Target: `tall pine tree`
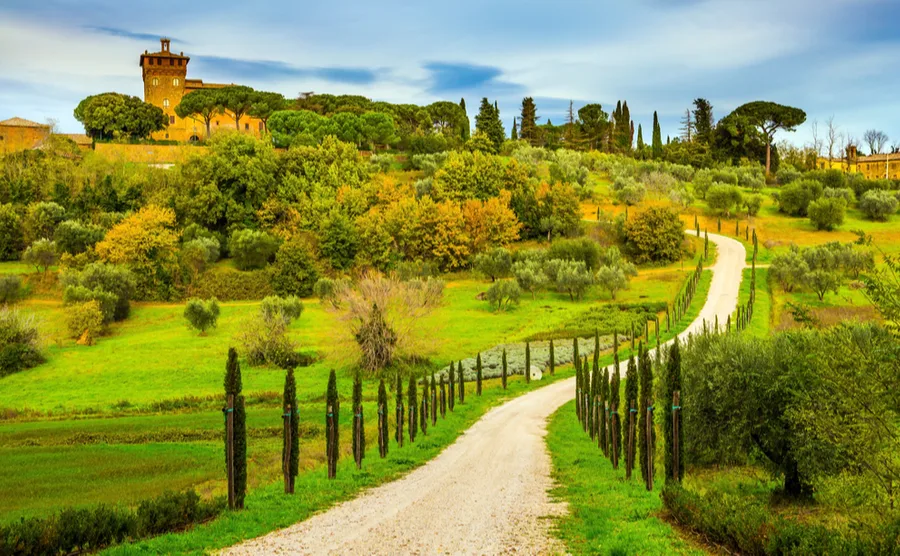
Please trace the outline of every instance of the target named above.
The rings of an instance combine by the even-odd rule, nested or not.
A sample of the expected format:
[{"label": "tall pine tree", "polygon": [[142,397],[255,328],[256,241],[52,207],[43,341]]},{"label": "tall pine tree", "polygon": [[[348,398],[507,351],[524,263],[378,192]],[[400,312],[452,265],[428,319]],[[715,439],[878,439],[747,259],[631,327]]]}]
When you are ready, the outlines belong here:
[{"label": "tall pine tree", "polygon": [[290,418],[289,425],[291,442],[288,446],[287,439],[283,442],[282,461],[285,461],[285,455],[288,455],[288,470],[289,481],[288,492],[294,494],[294,483],[299,471],[299,411],[297,402],[295,377],[293,369],[288,369],[286,374],[283,395],[283,416]]},{"label": "tall pine tree", "polygon": [[532,97],[525,97],[522,102],[519,135],[520,138],[527,141],[533,145],[537,145],[539,140],[538,133],[536,106]]},{"label": "tall pine tree", "polygon": [[511,134],[510,138],[514,141],[518,140],[517,119],[518,118],[514,118],[513,123],[512,129],[511,130]]},{"label": "tall pine tree", "polygon": [[245,401],[242,392],[242,377],[237,353],[233,348],[229,348],[224,385],[226,400],[228,395],[233,395],[233,454],[234,476],[235,508],[240,509],[244,508],[244,500],[247,488],[247,457]]},{"label": "tall pine tree", "polygon": [[491,141],[494,147],[493,152],[498,153],[500,146],[506,138],[504,130],[497,105],[491,105],[487,98],[483,98],[480,105],[479,112],[476,116],[476,132],[482,132],[486,134]]},{"label": "tall pine tree", "polygon": [[703,98],[698,98],[693,101],[694,107],[693,113],[695,134],[697,141],[705,144],[710,145],[713,139],[714,121],[713,108],[710,102]]},{"label": "tall pine tree", "polygon": [[467,113],[465,99],[461,98],[460,102],[460,106],[464,115],[466,116],[464,125],[462,126],[461,133],[461,139],[464,141],[468,140],[471,132],[469,119]]},{"label": "tall pine tree", "polygon": [[610,383],[610,415],[611,419],[610,426],[610,432],[611,436],[610,445],[613,452],[613,459],[617,465],[621,458],[622,450],[621,420],[622,410],[620,402],[620,397],[621,377],[620,370],[617,366],[614,370]]}]

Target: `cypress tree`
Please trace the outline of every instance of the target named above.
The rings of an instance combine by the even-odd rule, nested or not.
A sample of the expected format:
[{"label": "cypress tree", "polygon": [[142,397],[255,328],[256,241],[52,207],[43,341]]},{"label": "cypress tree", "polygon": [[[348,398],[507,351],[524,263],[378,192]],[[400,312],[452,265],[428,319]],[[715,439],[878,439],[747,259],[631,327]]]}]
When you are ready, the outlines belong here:
[{"label": "cypress tree", "polygon": [[283,396],[283,415],[290,417],[289,426],[291,441],[289,446],[287,441],[283,442],[282,461],[285,459],[285,455],[289,452],[288,461],[288,474],[290,483],[288,487],[288,492],[294,494],[294,483],[299,470],[299,413],[296,394],[296,383],[293,369],[288,369],[286,375]]},{"label": "cypress tree", "polygon": [[722,225],[721,218],[720,216],[717,220],[717,227],[718,233],[721,233],[721,227]]},{"label": "cypress tree", "polygon": [[642,127],[639,123],[638,127],[637,138],[637,147],[639,154],[643,155],[643,152],[645,148],[645,144],[643,138]]},{"label": "cypress tree", "polygon": [[422,400],[420,406],[421,410],[420,415],[420,429],[423,435],[427,435],[428,419],[428,381],[427,378],[423,381]]},{"label": "cypress tree", "polygon": [[502,354],[502,362],[501,379],[502,387],[505,391],[507,387],[507,378],[508,374],[507,361],[507,355],[505,347]]},{"label": "cypress tree", "polygon": [[595,368],[590,374],[586,376],[587,395],[585,397],[587,410],[586,415],[587,426],[590,438],[594,439],[597,426],[596,405],[596,398],[599,386],[599,374]]},{"label": "cypress tree", "polygon": [[403,428],[405,415],[403,397],[403,387],[402,378],[399,370],[397,374],[396,393],[396,431],[395,438],[399,446],[402,447],[404,440]]},{"label": "cypress tree", "polygon": [[576,415],[581,422],[582,417],[582,388],[583,386],[582,381],[581,360],[577,353],[577,339],[575,339],[576,345],[574,361],[576,384]]},{"label": "cypress tree", "polygon": [[659,123],[658,115],[656,111],[654,111],[653,120],[653,131],[651,151],[653,160],[662,158],[663,153],[663,149],[661,135],[661,129]]},{"label": "cypress tree", "polygon": [[[633,353],[629,359],[626,374],[625,397],[625,406],[620,411],[627,426],[629,417],[637,419],[638,394],[639,390],[637,364]],[[636,448],[634,444],[629,448],[627,444],[627,434],[625,435],[626,441],[626,468],[629,476],[634,467]],[[635,426],[635,434],[636,436],[639,432]],[[637,437],[635,436],[635,445],[637,442]]]},{"label": "cypress tree", "polygon": [[554,344],[551,338],[549,346],[549,372],[550,376],[555,374],[555,359]]},{"label": "cypress tree", "polygon": [[332,427],[332,432],[326,442],[326,448],[328,459],[328,474],[331,479],[336,478],[336,470],[339,457],[339,402],[335,371],[332,369],[330,373],[327,389],[326,398],[326,432],[330,423]]},{"label": "cypress tree", "polygon": [[709,249],[709,241],[708,230],[704,230],[704,259],[708,259],[709,255],[708,253]]},{"label": "cypress tree", "polygon": [[465,391],[464,370],[462,361],[460,361],[458,365],[458,379],[459,401],[462,404],[465,400]]},{"label": "cypress tree", "polygon": [[449,373],[448,402],[448,408],[451,412],[454,410],[455,402],[456,391],[455,384],[455,369],[454,364],[452,361],[449,369]]},{"label": "cypress tree", "polygon": [[651,460],[655,458],[655,430],[653,431],[650,444],[648,444],[646,432],[648,420],[652,418],[652,413],[647,409],[652,407],[652,398],[653,376],[652,365],[649,350],[640,349],[638,367],[639,379],[638,436],[640,440],[640,467],[642,477],[646,483],[648,476],[648,453]]},{"label": "cypress tree", "polygon": [[383,377],[379,382],[378,399],[378,413],[379,419],[378,423],[379,431],[378,439],[379,445],[379,453],[381,458],[386,457],[388,453],[389,441],[388,442],[389,434],[387,410],[388,406],[387,399],[387,393]]},{"label": "cypress tree", "polygon": [[515,141],[518,140],[518,136],[517,129],[516,120],[514,117],[513,127],[512,125],[511,134],[511,140]]},{"label": "cypress tree", "polygon": [[362,383],[360,371],[357,368],[353,388],[352,412],[353,410],[353,427],[352,450],[356,464],[358,469],[360,469],[364,458],[365,450],[365,435],[364,418],[362,402]]},{"label": "cypress tree", "polygon": [[609,372],[608,368],[604,368],[600,377],[599,391],[602,404],[600,408],[601,416],[601,436],[600,440],[602,444],[602,450],[605,456],[610,456],[609,450],[611,437],[610,434],[610,425],[609,414],[610,408],[609,403],[610,399],[609,376]]},{"label": "cypress tree", "polygon": [[617,468],[621,457],[622,449],[621,420],[620,416],[622,413],[620,405],[620,396],[621,376],[619,367],[616,367],[611,378],[610,385],[610,397],[611,417],[610,428],[611,438],[610,445],[614,452],[612,459]]},{"label": "cypress tree", "polygon": [[588,355],[583,355],[582,374],[584,388],[582,394],[582,406],[584,409],[583,427],[585,432],[589,432],[591,423],[592,404],[591,403],[591,384],[590,369],[588,361]]},{"label": "cypress tree", "polygon": [[408,383],[408,396],[409,436],[410,442],[414,442],[417,434],[418,426],[418,417],[417,413],[418,405],[416,382],[411,373]]},{"label": "cypress tree", "polygon": [[736,221],[735,236],[738,237],[740,233],[739,225],[739,221],[737,219]]},{"label": "cypress tree", "polygon": [[482,383],[483,377],[482,360],[479,352],[476,358],[476,393],[478,396],[482,396]]},{"label": "cypress tree", "polygon": [[470,134],[470,125],[466,107],[465,99],[461,98],[460,102],[460,106],[465,116],[465,123],[462,127],[461,132],[461,137],[463,141],[469,140]]},{"label": "cypress tree", "polygon": [[526,140],[532,145],[536,145],[538,140],[538,135],[536,106],[532,97],[525,97],[522,102],[521,113],[521,125],[519,131],[519,138]]},{"label": "cypress tree", "polygon": [[531,372],[530,370],[531,366],[531,362],[530,343],[526,341],[525,354],[525,369],[524,373],[525,375],[526,383],[530,383],[531,377]]},{"label": "cypress tree", "polygon": [[229,394],[233,396],[233,450],[235,509],[243,509],[247,483],[247,457],[245,401],[242,392],[242,377],[237,353],[233,348],[229,348],[224,385],[226,400]]},{"label": "cypress tree", "polygon": [[[665,474],[667,482],[671,480],[680,482],[683,477],[684,466],[680,465],[678,477],[674,476],[674,461],[673,412],[674,408],[673,401],[673,394],[681,389],[681,358],[679,341],[677,336],[668,352],[668,357],[665,371],[666,371],[665,391],[662,399],[658,401],[659,405],[664,411],[665,459]],[[679,428],[679,446],[683,446],[683,428]]]},{"label": "cypress tree", "polygon": [[432,426],[436,425],[438,408],[437,385],[435,378],[434,372],[432,370],[431,379],[431,414]]},{"label": "cypress tree", "polygon": [[440,377],[440,412],[441,418],[446,418],[446,391],[444,378],[443,373]]}]

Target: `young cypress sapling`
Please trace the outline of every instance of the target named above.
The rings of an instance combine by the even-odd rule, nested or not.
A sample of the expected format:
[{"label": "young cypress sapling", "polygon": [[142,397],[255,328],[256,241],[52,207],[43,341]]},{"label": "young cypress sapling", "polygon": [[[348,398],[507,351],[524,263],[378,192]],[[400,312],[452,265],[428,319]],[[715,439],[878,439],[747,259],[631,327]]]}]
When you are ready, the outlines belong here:
[{"label": "young cypress sapling", "polygon": [[416,382],[411,373],[410,375],[408,385],[408,408],[409,422],[408,426],[409,430],[409,436],[410,442],[414,442],[417,434],[418,424],[418,406]]},{"label": "young cypress sapling", "polygon": [[[662,399],[658,401],[659,406],[664,409],[665,459],[665,471],[666,481],[673,481],[680,482],[683,477],[684,465],[680,465],[677,477],[674,472],[674,459],[675,441],[673,433],[674,393],[681,390],[681,357],[679,340],[676,338],[669,350],[665,370],[666,374],[665,389]],[[683,427],[679,427],[679,436],[678,441],[679,447],[683,446]]]},{"label": "young cypress sapling", "polygon": [[465,391],[464,370],[462,361],[460,361],[457,368],[458,378],[459,401],[461,404],[465,402]]},{"label": "young cypress sapling", "polygon": [[549,345],[549,373],[551,376],[555,374],[555,360],[554,343],[552,338]]},{"label": "young cypress sapling", "polygon": [[328,477],[333,480],[336,476],[337,463],[339,458],[339,401],[336,380],[336,375],[334,369],[331,369],[326,394],[326,445],[328,472]]},{"label": "young cypress sapling", "polygon": [[289,418],[290,444],[285,441],[283,444],[282,461],[285,461],[285,455],[288,455],[288,474],[289,478],[288,493],[294,494],[294,483],[299,470],[299,413],[296,392],[296,383],[293,369],[288,369],[286,375],[283,396],[283,415]]},{"label": "young cypress sapling", "polygon": [[449,376],[448,404],[448,407],[451,412],[454,410],[456,392],[455,383],[455,369],[454,364],[455,363],[451,362],[448,374]]},{"label": "young cypress sapling", "polygon": [[383,377],[379,382],[378,399],[378,431],[379,453],[381,458],[386,457],[388,453],[389,441],[388,442],[389,434],[387,408],[388,407],[387,398],[387,393]]},{"label": "young cypress sapling", "polygon": [[507,388],[507,378],[508,374],[507,361],[507,355],[505,347],[502,353],[502,360],[501,379],[502,387],[505,391]]},{"label": "young cypress sapling", "polygon": [[636,449],[635,448],[637,437],[633,438],[634,442],[629,446],[628,439],[628,435],[637,433],[636,426],[638,393],[639,389],[638,378],[637,363],[633,354],[629,359],[626,374],[625,397],[625,404],[621,413],[627,427],[630,419],[635,421],[631,426],[635,430],[626,432],[624,441],[626,452],[625,458],[626,462],[626,470],[629,477],[634,466]]},{"label": "young cypress sapling", "polygon": [[441,418],[446,418],[446,399],[447,401],[445,381],[442,373],[440,376],[440,412]]},{"label": "young cypress sapling", "polygon": [[526,383],[530,383],[531,377],[531,358],[530,343],[526,341],[525,354],[525,369],[524,371]]},{"label": "young cypress sapling", "polygon": [[235,508],[241,510],[244,506],[244,502],[247,486],[247,457],[245,401],[242,392],[242,380],[240,367],[236,350],[229,348],[224,383],[226,399],[228,395],[233,395],[233,451]]},{"label": "young cypress sapling", "polygon": [[395,438],[399,447],[402,447],[404,442],[404,433],[403,433],[405,414],[403,396],[403,388],[402,377],[399,370],[397,374],[396,393],[396,429]]},{"label": "young cypress sapling", "polygon": [[362,401],[362,383],[360,370],[357,369],[354,381],[353,390],[353,404],[352,408],[353,414],[353,427],[352,450],[357,469],[361,468],[362,462],[365,452],[365,432]]},{"label": "young cypress sapling", "polygon": [[476,359],[476,392],[478,396],[482,396],[482,383],[483,377],[482,362],[480,352]]},{"label": "young cypress sapling", "polygon": [[438,405],[437,388],[437,384],[435,378],[434,372],[432,370],[431,377],[431,416],[432,426],[436,425],[437,419]]},{"label": "young cypress sapling", "polygon": [[648,420],[652,419],[653,414],[648,409],[652,407],[652,399],[653,377],[652,364],[649,351],[642,348],[639,351],[638,371],[639,375],[639,400],[638,415],[639,419],[638,434],[640,451],[639,455],[642,478],[647,481],[649,472],[648,461],[648,454],[651,461],[655,458],[655,430],[648,445],[646,432]]},{"label": "young cypress sapling", "polygon": [[611,421],[610,425],[611,439],[611,448],[613,451],[612,459],[614,463],[614,467],[618,468],[618,464],[622,453],[621,430],[620,392],[621,378],[620,370],[617,366],[614,370],[610,383],[610,395]]}]

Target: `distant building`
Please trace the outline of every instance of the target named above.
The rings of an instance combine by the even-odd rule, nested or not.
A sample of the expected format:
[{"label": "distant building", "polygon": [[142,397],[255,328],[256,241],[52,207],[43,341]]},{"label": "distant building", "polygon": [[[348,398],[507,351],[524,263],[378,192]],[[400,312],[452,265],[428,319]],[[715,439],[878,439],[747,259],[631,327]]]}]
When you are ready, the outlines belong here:
[{"label": "distant building", "polygon": [[[175,54],[170,51],[170,39],[161,38],[161,51],[154,53],[145,52],[140,58],[144,88],[144,101],[162,109],[168,119],[168,129],[152,134],[153,139],[159,140],[194,141],[205,139],[206,129],[205,123],[199,118],[179,118],[175,112],[175,107],[180,103],[183,96],[197,90],[222,88],[234,84],[221,84],[205,83],[199,79],[187,79],[187,69],[190,59],[182,53]],[[245,116],[240,119],[237,127],[240,131],[260,135],[264,128],[264,122],[256,118]],[[225,113],[215,117],[211,123],[211,132],[221,129],[236,129],[233,114]]]},{"label": "distant building", "polygon": [[851,145],[843,157],[830,159],[820,156],[817,160],[817,167],[821,169],[837,169],[849,173],[861,173],[866,179],[887,179],[900,180],[900,153],[876,154],[868,156],[859,156],[857,147]]},{"label": "distant building", "polygon": [[[52,129],[50,125],[35,122],[15,117],[0,122],[0,154],[7,154],[27,150],[44,148],[47,140],[52,135]],[[77,146],[82,149],[92,149],[93,141],[84,134],[58,134],[74,141]]]}]

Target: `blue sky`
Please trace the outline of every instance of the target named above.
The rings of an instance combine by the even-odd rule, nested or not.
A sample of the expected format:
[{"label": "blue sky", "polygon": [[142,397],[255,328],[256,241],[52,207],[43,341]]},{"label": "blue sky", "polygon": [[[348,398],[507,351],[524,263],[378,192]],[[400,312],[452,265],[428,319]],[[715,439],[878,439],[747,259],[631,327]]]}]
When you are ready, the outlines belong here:
[{"label": "blue sky", "polygon": [[[710,99],[718,119],[745,101],[770,100],[803,108],[821,126],[831,116],[844,134],[860,139],[867,128],[882,129],[900,146],[900,0],[633,0],[625,2],[558,0],[549,3],[526,0],[430,2],[330,0],[326,2],[209,0],[137,2],[130,0],[2,0],[0,12],[0,119],[16,116],[37,120],[57,119],[62,131],[81,131],[71,112],[83,96],[108,91],[142,95],[138,57],[145,50],[159,50],[158,36],[171,36],[173,50],[192,56],[188,77],[245,84],[293,96],[302,91],[360,94],[379,100],[422,104],[465,97],[472,118],[481,97],[497,100],[508,132],[524,95],[536,98],[539,117],[561,123],[571,98],[577,108],[587,102],[600,102],[608,112],[620,98],[628,101],[635,123],[650,128],[653,110],[659,110],[664,135],[677,135],[678,119],[696,96]],[[810,124],[783,137],[799,144],[811,139]]]}]

